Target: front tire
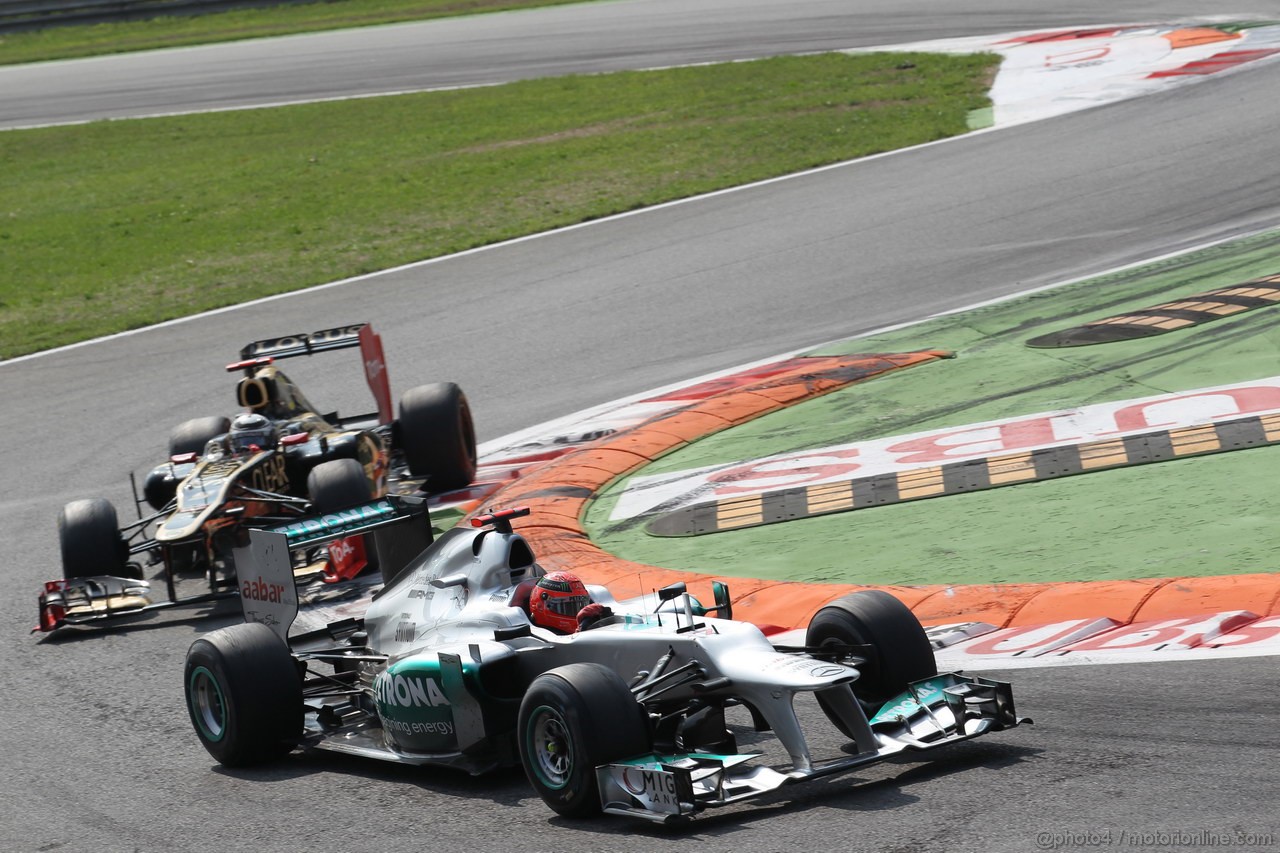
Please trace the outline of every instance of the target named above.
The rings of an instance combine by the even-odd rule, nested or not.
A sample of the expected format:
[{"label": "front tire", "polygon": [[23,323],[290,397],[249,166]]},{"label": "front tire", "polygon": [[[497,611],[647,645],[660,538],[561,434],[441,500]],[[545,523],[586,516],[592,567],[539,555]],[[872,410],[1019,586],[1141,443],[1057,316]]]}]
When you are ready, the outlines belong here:
[{"label": "front tire", "polygon": [[414,388],[404,393],[399,402],[399,417],[395,428],[411,474],[417,477],[428,477],[427,486],[433,493],[465,488],[474,478],[476,470],[476,446],[474,426],[466,396],[456,383],[435,383]]},{"label": "front tire", "polygon": [[[868,706],[879,705],[904,691],[908,683],[938,674],[932,645],[916,617],[901,601],[883,590],[868,590],[855,592],[837,599],[819,610],[811,621],[806,634],[806,644],[810,649],[828,647],[834,649],[849,645],[865,646],[866,663],[857,666],[861,676],[852,685],[855,695]],[[817,698],[830,719],[838,723],[838,719],[827,707],[820,692]],[[819,658],[837,660],[840,655],[834,651],[829,657],[817,651],[810,653]]]},{"label": "front tire", "polygon": [[585,817],[600,813],[601,805],[595,770],[599,765],[651,751],[647,716],[620,675],[597,663],[574,663],[554,669],[534,679],[521,704],[517,729],[521,762],[528,779],[543,801],[558,814],[569,817]]},{"label": "front tire", "polygon": [[257,623],[244,623],[217,630],[197,639],[188,650],[184,672],[186,703],[195,732],[210,755],[225,767],[240,767],[264,762],[287,754],[297,745],[303,730],[303,700],[300,674],[288,647],[268,626]]},{"label": "front tire", "polygon": [[102,497],[72,501],[60,512],[57,523],[64,578],[71,579],[98,576],[110,576],[140,579],[141,573],[128,566],[128,546],[119,529],[116,508]]},{"label": "front tire", "polygon": [[370,484],[363,467],[357,460],[348,458],[323,462],[310,471],[307,482],[308,495],[315,512],[322,514],[333,512],[366,503],[371,499]]}]

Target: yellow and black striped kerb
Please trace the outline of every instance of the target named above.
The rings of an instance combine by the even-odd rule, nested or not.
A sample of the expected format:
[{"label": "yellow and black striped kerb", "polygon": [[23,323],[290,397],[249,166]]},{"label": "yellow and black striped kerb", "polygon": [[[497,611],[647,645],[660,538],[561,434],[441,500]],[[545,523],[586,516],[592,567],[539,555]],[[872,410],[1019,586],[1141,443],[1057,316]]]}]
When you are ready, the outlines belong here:
[{"label": "yellow and black striped kerb", "polygon": [[649,521],[645,528],[651,535],[672,537],[700,535],[919,499],[951,495],[1126,466],[1278,444],[1280,440],[1280,414],[1268,414],[1065,446],[1038,449],[844,481],[778,490],[745,497],[729,498],[663,513]]},{"label": "yellow and black striped kerb", "polygon": [[1039,348],[1070,347],[1137,339],[1174,331],[1280,302],[1280,275],[1271,275],[1247,282],[1195,295],[1176,301],[1095,321],[1028,340],[1026,345]]}]

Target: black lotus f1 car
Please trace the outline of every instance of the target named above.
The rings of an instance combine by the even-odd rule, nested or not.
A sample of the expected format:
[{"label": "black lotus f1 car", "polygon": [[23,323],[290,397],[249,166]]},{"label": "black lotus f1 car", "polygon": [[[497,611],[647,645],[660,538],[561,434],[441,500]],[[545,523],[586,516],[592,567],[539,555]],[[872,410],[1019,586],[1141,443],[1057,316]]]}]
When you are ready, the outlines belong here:
[{"label": "black lotus f1 car", "polygon": [[[854,592],[818,610],[800,647],[774,646],[756,626],[734,620],[727,587],[713,584],[714,607],[704,607],[679,583],[658,592],[656,605],[618,603],[604,587],[591,586],[574,634],[548,630],[537,621],[536,594],[554,587],[511,522],[529,510],[510,510],[475,518],[471,529],[455,527],[417,553],[430,526],[424,506],[391,497],[363,508],[365,529],[373,532],[386,582],[362,618],[341,620],[317,631],[289,636],[298,604],[271,594],[288,588],[287,548],[344,534],[356,516],[251,533],[254,556],[241,568],[259,583],[257,597],[242,596],[247,621],[200,637],[188,650],[184,679],[188,711],[200,743],[222,765],[237,766],[280,758],[300,745],[401,763],[452,767],[474,774],[517,763],[548,807],[572,818],[606,812],[666,822],[756,796],[794,782],[851,770],[908,750],[925,750],[1018,725],[1010,685],[937,670],[930,641],[912,613],[894,597],[880,591]],[[815,756],[792,702],[801,693],[811,693],[847,745],[832,758]],[[743,708],[755,732],[773,731],[789,759],[779,766],[758,766],[759,753],[742,750],[725,712]]]},{"label": "black lotus f1 car", "polygon": [[[120,527],[115,507],[102,497],[75,501],[64,507],[57,521],[64,578],[48,582],[39,598],[39,631],[220,598],[238,593],[234,551],[247,542],[247,531],[344,509],[395,492],[444,492],[468,486],[476,470],[475,434],[467,399],[457,384],[445,382],[416,387],[401,395],[397,418],[392,415],[391,396],[380,339],[366,323],[256,341],[245,346],[227,371],[241,373],[235,392],[244,412],[234,418],[208,417],[182,422],[170,434],[168,459],[145,476],[140,499],[133,483],[140,519]],[[358,347],[378,411],[352,417],[321,413],[275,363],[280,360]],[[369,562],[357,536],[320,551],[297,551],[293,555],[299,575],[352,576]],[[159,565],[169,599],[155,602],[147,575]],[[181,597],[175,581],[204,576],[205,592]]]}]

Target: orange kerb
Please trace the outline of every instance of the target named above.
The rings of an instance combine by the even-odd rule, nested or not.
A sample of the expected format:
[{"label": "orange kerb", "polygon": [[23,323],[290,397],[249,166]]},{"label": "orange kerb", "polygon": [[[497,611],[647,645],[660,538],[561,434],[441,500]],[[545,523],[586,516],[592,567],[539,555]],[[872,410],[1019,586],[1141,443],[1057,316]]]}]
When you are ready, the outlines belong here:
[{"label": "orange kerb", "polygon": [[924,625],[935,625],[962,622],[985,622],[1002,628],[1010,624],[1014,614],[1034,596],[1043,590],[1042,584],[979,584],[936,587],[934,592],[911,608]]},{"label": "orange kerb", "polygon": [[1154,621],[1188,616],[1240,610],[1249,611],[1259,616],[1276,615],[1280,597],[1280,575],[1247,574],[1226,576],[1177,578],[1167,581],[1141,606],[1133,621]]},{"label": "orange kerb", "polygon": [[1009,626],[1031,626],[1078,619],[1105,617],[1124,623],[1133,621],[1140,607],[1165,581],[1156,579],[1135,580],[1070,582],[1043,584],[1042,589],[1028,601],[1014,614]]},{"label": "orange kerb", "polygon": [[[544,569],[576,571],[587,583],[607,585],[618,600],[632,598],[681,580],[707,605],[712,601],[709,576],[634,563],[607,553],[590,541],[580,523],[589,496],[615,478],[690,442],[736,424],[897,369],[948,357],[949,353],[934,350],[891,355],[832,356],[803,359],[795,370],[717,395],[662,415],[562,456],[505,487],[484,502],[484,507],[531,505],[532,516],[518,529],[531,543]],[[1197,616],[1244,609],[1262,616],[1280,613],[1280,575],[1238,575],[1217,577],[1029,584],[872,587],[730,578],[736,618],[780,628],[803,628],[821,606],[845,593],[860,589],[882,588],[900,599],[927,625],[975,621],[1003,627],[1037,625],[1073,619],[1104,617],[1126,622]]]}]

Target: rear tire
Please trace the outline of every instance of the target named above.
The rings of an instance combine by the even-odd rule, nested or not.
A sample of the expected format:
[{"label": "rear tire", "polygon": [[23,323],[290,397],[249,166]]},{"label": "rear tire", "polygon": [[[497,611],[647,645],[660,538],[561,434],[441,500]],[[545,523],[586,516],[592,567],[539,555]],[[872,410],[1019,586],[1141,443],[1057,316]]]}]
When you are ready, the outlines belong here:
[{"label": "rear tire", "polygon": [[[806,635],[806,645],[810,647],[865,645],[866,663],[857,666],[861,675],[852,685],[855,694],[864,704],[877,706],[904,691],[908,683],[936,675],[937,671],[932,645],[916,617],[901,601],[883,590],[857,591],[837,599],[819,610],[810,623]],[[839,722],[818,693],[818,701],[833,722]],[[830,657],[814,652],[814,657],[836,660],[840,655],[833,653]]]},{"label": "rear tire", "polygon": [[307,491],[314,511],[321,514],[333,512],[369,502],[371,498],[371,488],[363,467],[357,460],[347,458],[323,462],[310,471],[307,482]]},{"label": "rear tire", "polygon": [[428,477],[427,488],[433,493],[463,488],[473,481],[476,469],[476,446],[474,426],[466,396],[456,383],[436,383],[411,389],[401,396],[396,428],[411,474],[418,477]]},{"label": "rear tire", "polygon": [[60,512],[57,523],[64,578],[71,579],[98,576],[110,576],[140,579],[142,573],[128,566],[128,544],[120,532],[115,507],[102,497],[72,501]]},{"label": "rear tire", "polygon": [[303,730],[303,699],[300,673],[287,646],[268,626],[257,623],[244,623],[217,630],[194,641],[187,654],[184,676],[187,709],[197,735],[209,754],[223,766],[236,767],[260,763],[285,755],[297,745]]},{"label": "rear tire", "polygon": [[214,438],[230,431],[230,420],[225,417],[212,416],[188,420],[180,424],[171,431],[169,442],[169,452],[170,456],[194,453],[202,455],[207,443]]},{"label": "rear tire", "polygon": [[532,786],[548,806],[565,817],[584,817],[600,813],[601,805],[595,769],[599,765],[649,752],[652,748],[646,714],[621,677],[614,671],[595,663],[576,663],[559,667],[535,678],[521,703],[517,732],[522,766]]}]

